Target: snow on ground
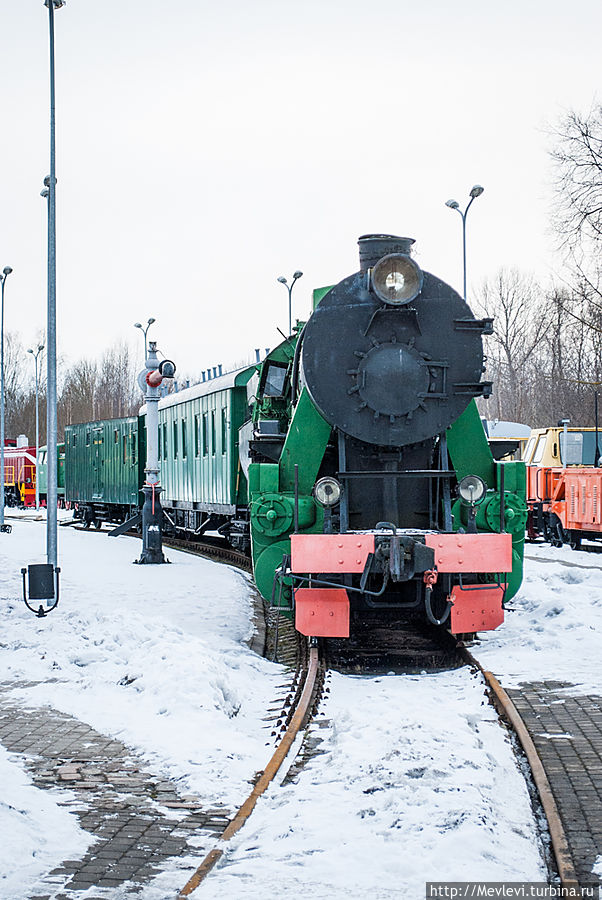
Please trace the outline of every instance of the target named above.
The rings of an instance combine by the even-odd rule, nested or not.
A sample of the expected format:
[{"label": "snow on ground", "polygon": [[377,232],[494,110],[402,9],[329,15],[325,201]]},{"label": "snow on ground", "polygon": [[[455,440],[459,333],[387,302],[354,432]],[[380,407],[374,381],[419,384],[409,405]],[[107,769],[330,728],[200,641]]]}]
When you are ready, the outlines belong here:
[{"label": "snow on ground", "polygon": [[29,777],[24,771],[18,757],[10,754],[0,744],[0,783],[2,787],[0,803],[0,897],[12,900],[27,900],[27,886],[60,864],[64,858],[65,847],[76,858],[85,853],[93,839],[79,828],[76,818],[57,804],[52,795],[33,786]]},{"label": "snow on ground", "polygon": [[[298,898],[308,889],[316,900],[368,895],[375,899],[423,897],[426,880],[540,880],[546,877],[527,792],[506,734],[486,699],[482,679],[465,670],[420,676],[355,677],[332,674],[329,694],[312,732],[321,739],[320,751],[302,771],[296,784],[272,787],[198,895],[214,898]],[[266,733],[261,721],[282,677],[281,668],[255,656],[244,644],[250,633],[250,591],[246,579],[233,569],[170,550],[171,566],[133,567],[140,542],[59,528],[59,552],[62,569],[61,604],[46,620],[37,620],[21,603],[21,565],[45,561],[45,528],[27,516],[13,520],[13,534],[0,537],[0,608],[3,623],[0,641],[0,682],[40,682],[15,689],[20,702],[34,707],[46,702],[135,747],[157,771],[177,781],[182,790],[235,806],[247,796],[252,775],[267,763]],[[594,555],[528,547],[527,554],[594,566],[584,569],[528,559],[525,583],[503,627],[480,642],[475,654],[507,684],[541,677],[600,686],[596,663],[602,626],[602,560]],[[38,814],[15,780],[18,808],[28,810],[28,824],[44,831],[46,859],[77,857],[87,838],[80,831],[56,841]],[[180,861],[145,890],[145,900],[165,900],[188,876]],[[32,877],[25,866],[32,860],[24,848],[22,866],[17,852],[13,874],[25,894]],[[0,807],[0,833],[12,828],[16,811]]]},{"label": "snow on ground", "polygon": [[500,677],[503,685],[508,688],[529,681],[555,680],[575,685],[572,693],[583,694],[592,693],[602,695],[601,641],[602,637],[602,555],[541,544],[525,544],[525,573],[520,592],[510,601],[505,623],[494,632],[483,633],[474,653],[481,663]]},{"label": "snow on ground", "polygon": [[484,695],[481,679],[465,670],[431,675],[364,678],[335,675],[330,679],[331,694],[313,731],[323,739],[322,755],[314,758],[302,773],[297,784],[271,790],[267,802],[260,806],[229,852],[225,863],[198,894],[217,900],[272,897],[269,884],[278,885],[278,897],[292,900],[307,895],[318,900],[368,896],[377,900],[425,897],[425,881],[469,880],[546,880],[525,783],[516,766],[510,745]]},{"label": "snow on ground", "polygon": [[73,715],[139,749],[165,777],[184,779],[186,790],[214,800],[216,780],[227,766],[224,803],[235,803],[251,775],[263,766],[265,737],[256,727],[273,693],[279,670],[249,651],[244,642],[252,634],[250,593],[246,578],[236,571],[184,553],[168,552],[172,565],[136,566],[131,563],[140,553],[140,541],[60,528],[61,598],[58,608],[40,621],[16,599],[22,594],[20,566],[45,559],[45,530],[34,521],[15,522],[12,535],[0,543],[0,565],[3,571],[3,643],[7,650],[0,659],[0,680],[41,682],[16,693],[22,703],[36,706],[46,704]]}]

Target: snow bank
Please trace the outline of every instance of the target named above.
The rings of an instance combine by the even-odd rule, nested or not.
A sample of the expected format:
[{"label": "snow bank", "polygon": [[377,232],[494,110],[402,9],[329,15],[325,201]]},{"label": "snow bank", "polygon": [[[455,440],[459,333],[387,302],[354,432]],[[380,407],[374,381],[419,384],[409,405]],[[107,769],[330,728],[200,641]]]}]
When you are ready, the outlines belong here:
[{"label": "snow bank", "polygon": [[573,692],[602,694],[602,667],[600,663],[600,648],[602,636],[602,557],[583,551],[572,551],[568,548],[555,549],[548,546],[526,544],[525,575],[521,589],[512,601],[504,624],[494,632],[484,633],[474,651],[481,663],[498,675],[506,688],[530,681],[554,680],[575,685]]},{"label": "snow bank", "polygon": [[84,854],[94,839],[80,828],[76,816],[57,804],[51,793],[37,789],[23,770],[18,757],[12,757],[0,744],[0,783],[2,787],[0,804],[0,896],[9,900],[27,900],[30,895],[25,886],[33,883],[41,876],[60,864],[65,857],[65,851],[76,858]]}]

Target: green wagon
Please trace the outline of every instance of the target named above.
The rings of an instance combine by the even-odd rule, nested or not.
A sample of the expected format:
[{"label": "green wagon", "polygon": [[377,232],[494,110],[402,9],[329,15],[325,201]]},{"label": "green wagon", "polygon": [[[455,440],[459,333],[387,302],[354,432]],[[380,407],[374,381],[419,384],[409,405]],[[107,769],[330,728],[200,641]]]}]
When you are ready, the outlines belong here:
[{"label": "green wagon", "polygon": [[76,507],[76,517],[81,518],[87,527],[93,524],[99,529],[103,521],[117,523],[125,521],[140,504],[140,489],[144,479],[145,451],[144,421],[137,416],[116,419],[90,422],[67,426],[65,433],[65,500]]}]

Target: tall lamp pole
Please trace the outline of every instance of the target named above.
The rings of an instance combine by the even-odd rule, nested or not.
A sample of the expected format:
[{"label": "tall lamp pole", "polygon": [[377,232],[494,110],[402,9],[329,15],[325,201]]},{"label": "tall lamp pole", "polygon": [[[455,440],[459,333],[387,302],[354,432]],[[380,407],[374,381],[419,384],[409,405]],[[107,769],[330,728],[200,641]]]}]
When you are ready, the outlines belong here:
[{"label": "tall lamp pole", "polygon": [[35,508],[39,511],[39,426],[38,403],[39,389],[38,366],[38,357],[45,347],[42,345],[38,345],[37,350],[28,349],[28,353],[33,355],[35,367],[35,411],[36,447],[36,462],[35,485]]},{"label": "tall lamp pole", "polygon": [[142,331],[144,336],[144,359],[146,363],[148,356],[147,333],[150,327],[156,320],[152,317],[148,319],[146,329],[140,322],[134,323],[134,326]]},{"label": "tall lamp pole", "polygon": [[47,563],[55,569],[57,564],[57,504],[58,500],[57,481],[57,432],[56,329],[56,181],[55,158],[55,78],[54,55],[54,11],[64,6],[64,0],[45,0],[44,5],[48,8],[49,16],[50,105],[50,173],[45,182],[48,189],[48,279],[47,346]]},{"label": "tall lamp pole", "polygon": [[467,280],[466,257],[466,220],[468,212],[474,200],[484,192],[484,188],[479,185],[474,185],[470,192],[470,199],[464,211],[461,210],[458,202],[453,199],[448,200],[445,205],[452,209],[456,210],[460,215],[462,219],[463,251],[463,296],[466,303],[467,296]]},{"label": "tall lamp pole", "polygon": [[0,275],[1,291],[0,336],[0,532],[10,531],[9,527],[5,526],[4,517],[5,495],[5,395],[4,372],[4,301],[5,283],[9,274],[13,271],[11,267],[6,266]]},{"label": "tall lamp pole", "polygon": [[289,314],[288,333],[290,336],[292,332],[292,291],[296,282],[304,273],[298,270],[293,273],[293,280],[289,286],[286,276],[281,276],[277,278],[278,282],[283,284],[287,288],[288,294],[288,310]]}]

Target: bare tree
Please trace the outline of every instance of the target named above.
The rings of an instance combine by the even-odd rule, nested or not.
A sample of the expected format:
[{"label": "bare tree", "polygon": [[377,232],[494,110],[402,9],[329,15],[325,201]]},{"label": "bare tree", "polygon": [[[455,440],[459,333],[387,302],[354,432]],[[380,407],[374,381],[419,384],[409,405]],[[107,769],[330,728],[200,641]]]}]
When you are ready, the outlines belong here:
[{"label": "bare tree", "polygon": [[586,116],[573,111],[566,115],[555,134],[556,144],[551,154],[556,166],[556,198],[555,225],[567,246],[579,255],[587,251],[587,244],[602,242],[602,106],[594,106]]},{"label": "bare tree", "polygon": [[495,417],[528,422],[532,412],[532,396],[541,345],[547,335],[550,325],[542,290],[531,277],[516,270],[501,269],[495,276],[484,283],[479,293],[475,306],[483,312],[494,317],[494,334],[487,340],[488,373],[494,382],[494,396],[486,405],[487,410],[495,410]]},{"label": "bare tree", "polygon": [[132,356],[129,347],[124,341],[116,344],[104,353],[99,366],[99,377],[96,395],[99,418],[110,418],[127,416],[135,413],[140,405],[140,393],[136,386],[136,371],[135,360]]},{"label": "bare tree", "polygon": [[65,425],[96,419],[96,411],[95,398],[98,381],[98,367],[94,361],[82,360],[69,369],[65,376],[61,393],[58,404],[59,433],[63,432]]},{"label": "bare tree", "polygon": [[601,381],[602,359],[602,309],[597,311],[592,307],[590,286],[583,281],[574,289],[552,284],[545,290],[526,275],[504,270],[482,286],[477,305],[482,311],[494,316],[494,334],[487,341],[488,375],[494,382],[494,391],[491,400],[479,402],[482,412],[486,417],[520,421],[535,427],[553,425],[561,418],[568,417],[576,424],[586,425],[593,424],[593,391]]},{"label": "bare tree", "polygon": [[27,357],[18,333],[5,332],[4,339],[4,376],[5,398],[5,433],[7,437],[15,437],[21,433],[25,433],[29,439],[33,440],[33,431],[24,431],[24,424],[21,416],[23,395],[28,378],[27,367]]}]

